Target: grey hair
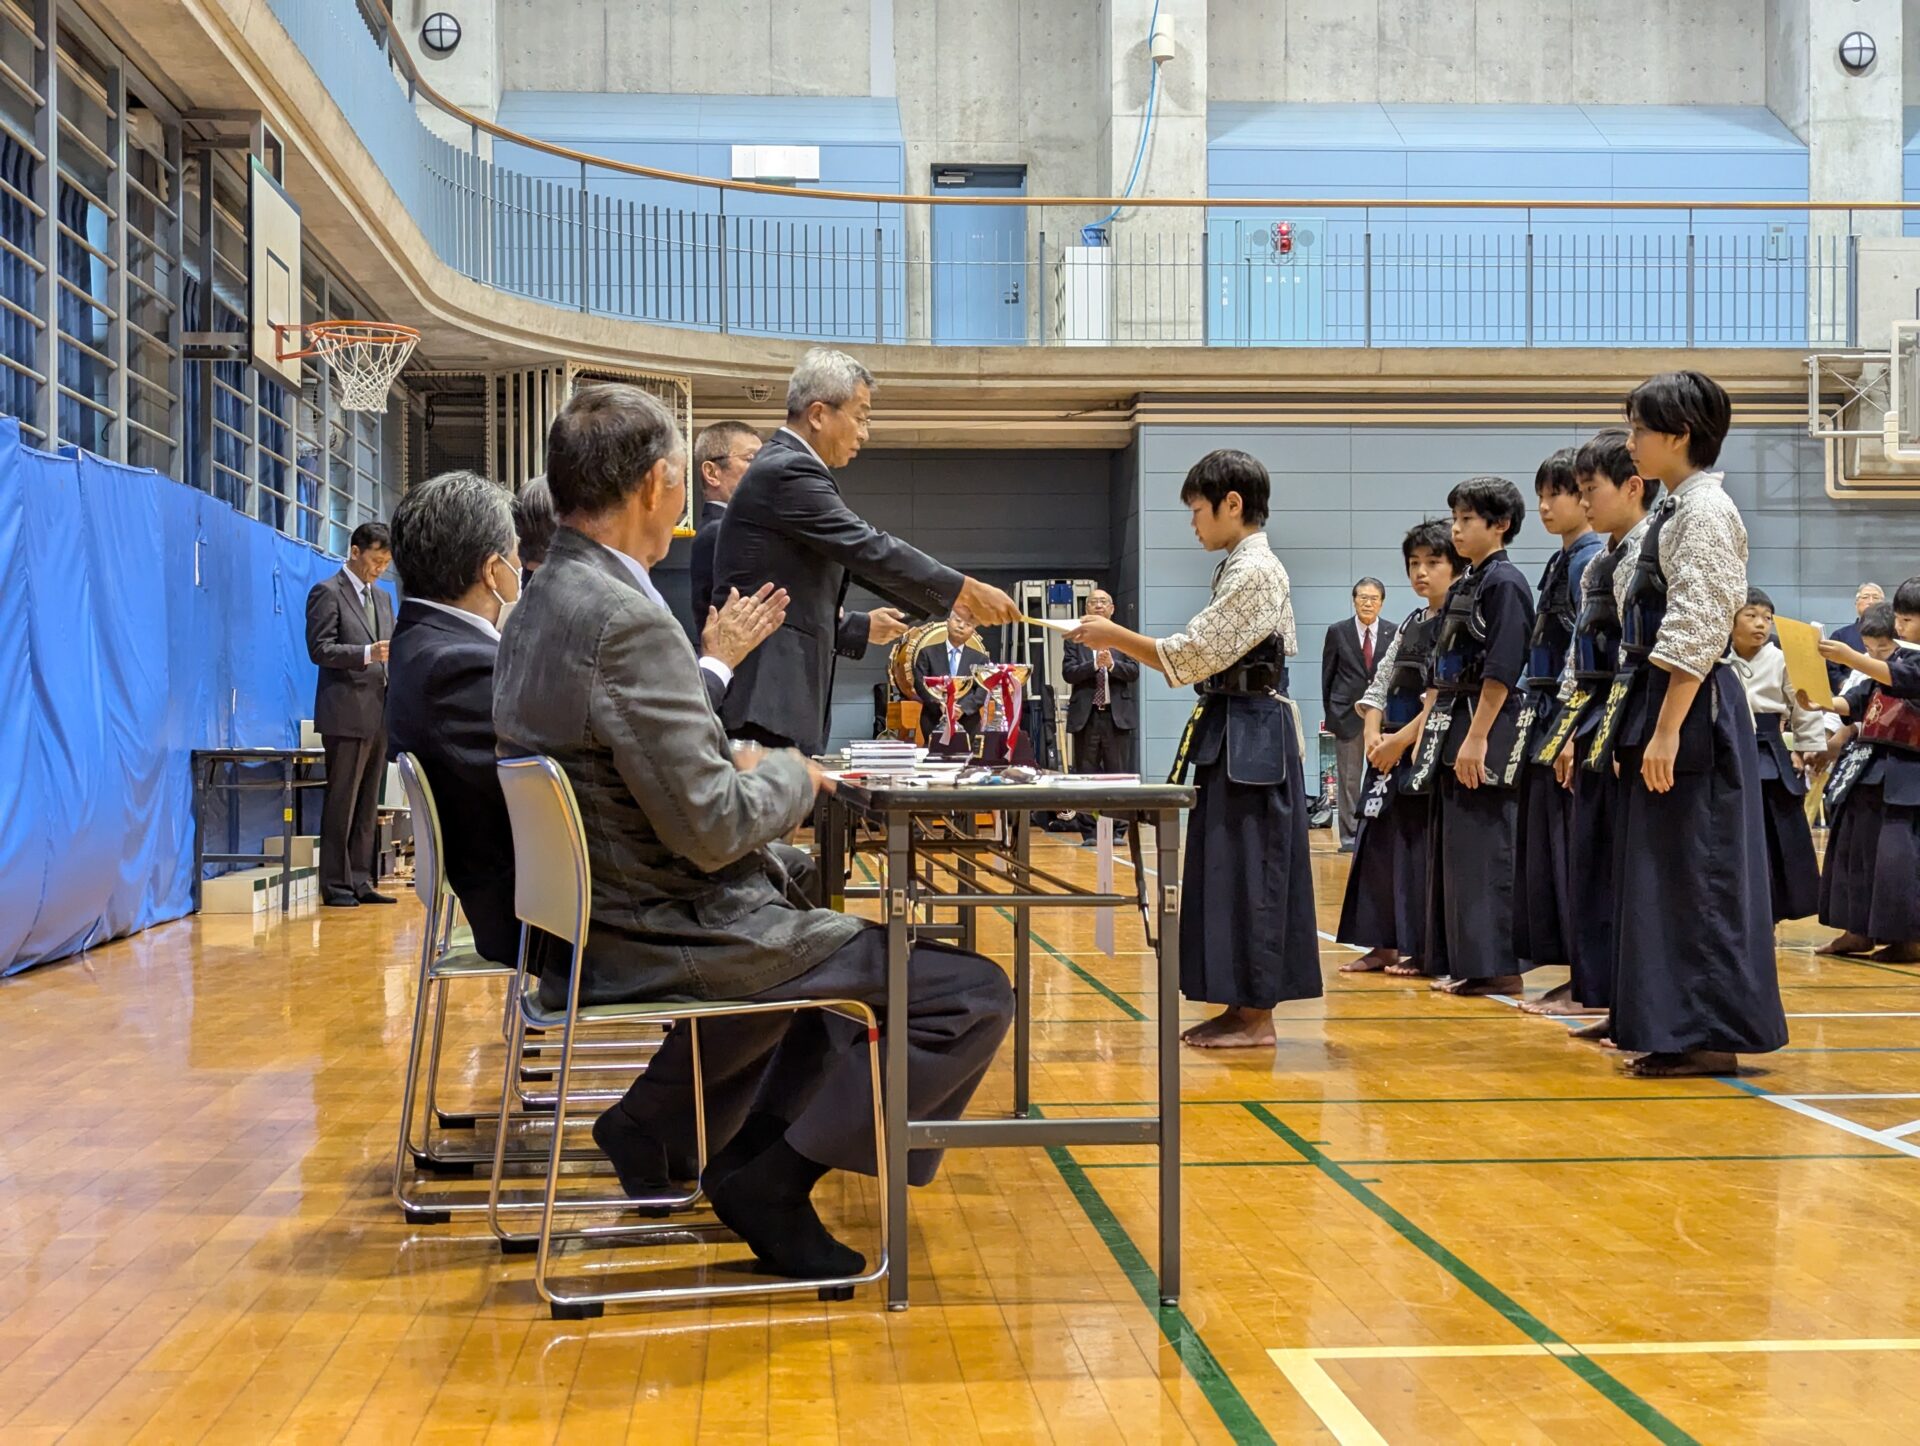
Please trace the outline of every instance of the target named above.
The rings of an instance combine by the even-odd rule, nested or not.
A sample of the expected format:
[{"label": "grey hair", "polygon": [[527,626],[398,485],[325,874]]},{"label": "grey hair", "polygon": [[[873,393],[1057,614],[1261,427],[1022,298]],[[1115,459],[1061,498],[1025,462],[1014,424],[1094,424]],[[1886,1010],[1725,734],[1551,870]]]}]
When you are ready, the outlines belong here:
[{"label": "grey hair", "polygon": [[393,562],[405,594],[441,602],[456,600],[474,586],[490,556],[513,557],[516,541],[512,501],[507,491],[472,471],[449,471],[409,488],[391,518]]},{"label": "grey hair", "polygon": [[578,388],[551,425],[548,438],[547,480],[558,516],[600,516],[621,505],[660,461],[684,454],[685,445],[673,416],[660,401],[638,387],[621,383],[599,383]]},{"label": "grey hair", "polygon": [[817,402],[836,407],[846,404],[862,383],[872,390],[878,388],[872,373],[852,356],[834,349],[815,347],[805,353],[789,380],[786,408],[788,417],[802,416],[809,406]]},{"label": "grey hair", "polygon": [[1354,584],[1352,595],[1357,598],[1358,593],[1364,588],[1370,587],[1376,591],[1384,601],[1387,591],[1385,585],[1377,578],[1369,576],[1364,576]]}]

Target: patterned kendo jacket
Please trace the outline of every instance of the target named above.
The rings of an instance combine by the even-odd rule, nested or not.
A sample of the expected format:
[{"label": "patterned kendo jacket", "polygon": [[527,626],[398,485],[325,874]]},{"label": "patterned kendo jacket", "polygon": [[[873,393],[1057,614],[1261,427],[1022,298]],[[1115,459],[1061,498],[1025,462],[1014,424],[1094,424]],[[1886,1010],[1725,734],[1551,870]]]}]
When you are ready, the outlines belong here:
[{"label": "patterned kendo jacket", "polygon": [[1272,551],[1265,533],[1255,533],[1236,545],[1214,573],[1210,602],[1184,630],[1155,644],[1161,669],[1174,686],[1197,684],[1226,671],[1270,644],[1281,669],[1279,685],[1271,695],[1204,697],[1189,724],[1180,766],[1212,763],[1225,747],[1229,777],[1236,783],[1255,785],[1285,784],[1289,773],[1288,749],[1300,758],[1305,752],[1297,709],[1286,695],[1285,662],[1297,652],[1297,634],[1287,573]]}]

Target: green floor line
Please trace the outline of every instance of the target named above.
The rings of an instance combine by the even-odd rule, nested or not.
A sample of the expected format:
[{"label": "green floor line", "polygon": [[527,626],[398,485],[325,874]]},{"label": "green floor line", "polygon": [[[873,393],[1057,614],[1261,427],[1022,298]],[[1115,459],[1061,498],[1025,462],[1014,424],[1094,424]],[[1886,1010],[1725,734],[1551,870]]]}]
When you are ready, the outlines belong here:
[{"label": "green floor line", "polygon": [[[1729,1103],[1748,1097],[1737,1094],[1708,1094],[1690,1093],[1581,1096],[1400,1097],[1298,1097],[1245,1099],[1183,1098],[1183,1108],[1226,1106],[1276,1105],[1549,1104],[1592,1103],[1633,1104],[1655,1102]],[[1057,1100],[1042,1102],[1052,1108],[1102,1108],[1110,1106],[1153,1107],[1158,1101],[1101,1099],[1089,1101]]]},{"label": "green floor line", "polygon": [[[1229,1375],[1180,1308],[1160,1305],[1157,1275],[1069,1150],[1060,1146],[1049,1146],[1046,1153],[1146,1308],[1155,1316],[1164,1338],[1170,1344],[1235,1442],[1273,1444],[1273,1440]],[[1036,1106],[1033,1116],[1043,1116]]]},{"label": "green floor line", "polygon": [[[1366,1158],[1328,1160],[1329,1164],[1345,1167],[1362,1167],[1582,1164],[1654,1163],[1693,1164],[1859,1160],[1902,1162],[1910,1157],[1882,1152],[1844,1152],[1836,1153],[1695,1155],[1645,1155],[1550,1157]],[[1258,1160],[1242,1161],[1184,1160],[1182,1169],[1293,1167],[1315,1163],[1307,1160]],[[1156,1169],[1153,1161],[1119,1161],[1115,1162],[1081,1162],[1082,1169]]]},{"label": "green floor line", "polygon": [[[1250,1103],[1248,1111],[1355,1199],[1392,1227],[1408,1242],[1435,1262],[1529,1339],[1543,1346],[1566,1346],[1564,1339],[1387,1202],[1263,1107]],[[1699,1442],[1593,1360],[1577,1353],[1553,1356],[1666,1446],[1700,1446]]]}]

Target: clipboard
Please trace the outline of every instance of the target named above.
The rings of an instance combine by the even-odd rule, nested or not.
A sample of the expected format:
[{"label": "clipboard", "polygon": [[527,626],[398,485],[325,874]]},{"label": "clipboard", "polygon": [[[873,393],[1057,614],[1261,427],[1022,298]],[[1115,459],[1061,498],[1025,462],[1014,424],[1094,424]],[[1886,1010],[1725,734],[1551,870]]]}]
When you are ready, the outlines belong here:
[{"label": "clipboard", "polygon": [[1776,615],[1774,625],[1785,660],[1789,686],[1797,693],[1804,692],[1813,709],[1830,712],[1833,700],[1826,663],[1819,653],[1820,633],[1814,625]]}]

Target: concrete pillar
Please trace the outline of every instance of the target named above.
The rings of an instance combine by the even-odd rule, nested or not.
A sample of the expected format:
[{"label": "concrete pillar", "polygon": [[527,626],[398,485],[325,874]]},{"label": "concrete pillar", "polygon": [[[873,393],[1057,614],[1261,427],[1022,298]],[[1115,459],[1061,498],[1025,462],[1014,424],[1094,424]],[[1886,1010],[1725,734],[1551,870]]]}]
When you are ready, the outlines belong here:
[{"label": "concrete pillar", "polygon": [[[1122,343],[1198,343],[1204,339],[1205,213],[1202,208],[1141,208],[1124,210],[1107,228],[1111,243],[1113,340]],[[1173,34],[1175,57],[1160,65],[1150,138],[1133,193],[1138,196],[1205,196],[1207,188],[1207,92],[1208,58],[1207,0],[1160,0],[1158,26]],[[1102,0],[1100,7],[1102,57],[1109,80],[1110,103],[1098,150],[1106,159],[1104,189],[1117,196],[1125,186],[1138,148],[1152,75],[1148,31],[1154,0]]]},{"label": "concrete pillar", "polygon": [[[497,116],[501,90],[499,7],[503,0],[400,0],[392,6],[396,30],[419,64],[422,78],[449,101],[489,121]],[[454,15],[461,25],[462,39],[453,53],[438,57],[421,42],[421,27],[428,15],[442,11]],[[424,124],[444,139],[466,150],[472,143],[471,129],[422,99],[415,108]],[[491,139],[483,133],[480,137],[480,155],[491,155]]]},{"label": "concrete pillar", "polygon": [[[1810,201],[1869,202],[1899,200],[1903,193],[1904,36],[1901,0],[1767,0],[1768,37],[1767,92],[1769,107],[1808,144]],[[1849,342],[1850,236],[1891,237],[1902,231],[1898,212],[1814,212],[1809,219],[1809,344],[1832,347]],[[1839,52],[1842,39],[1853,31],[1864,31],[1876,43],[1877,59],[1857,75],[1842,64]],[[1861,335],[1858,344],[1877,345],[1885,341]]]}]

